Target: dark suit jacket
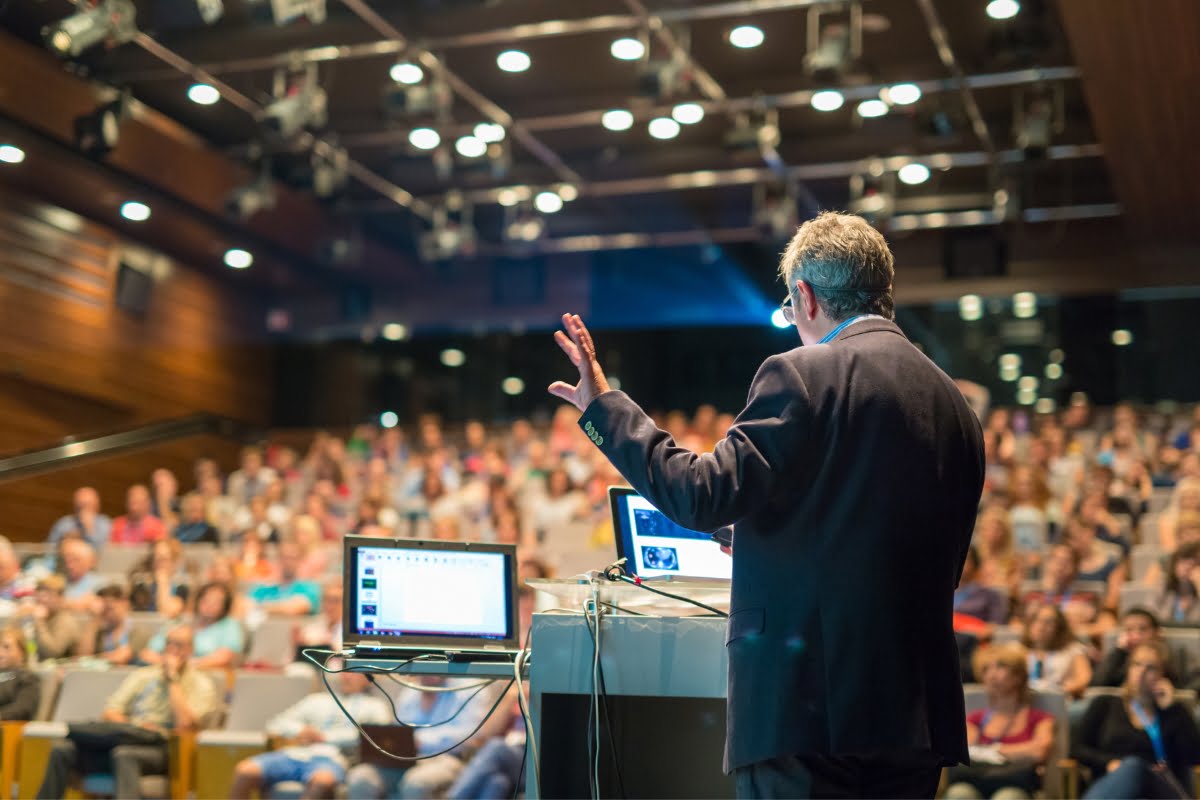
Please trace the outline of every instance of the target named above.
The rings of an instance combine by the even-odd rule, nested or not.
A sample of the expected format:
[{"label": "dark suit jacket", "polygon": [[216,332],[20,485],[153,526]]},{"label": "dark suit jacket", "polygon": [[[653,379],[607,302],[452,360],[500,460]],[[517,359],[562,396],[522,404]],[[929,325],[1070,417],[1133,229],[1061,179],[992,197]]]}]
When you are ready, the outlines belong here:
[{"label": "dark suit jacket", "polygon": [[712,454],[699,455],[678,447],[634,402],[618,390],[601,394],[586,410],[579,423],[633,487],[679,525],[707,532],[734,523],[732,602],[727,635],[729,663],[726,771],[774,757],[820,754],[912,756],[914,761],[966,762],[965,717],[951,605],[968,546],[983,483],[984,461],[981,426],[956,386],[889,321],[871,317],[845,329],[831,344],[798,348],[766,359],[754,380],[746,407]]}]

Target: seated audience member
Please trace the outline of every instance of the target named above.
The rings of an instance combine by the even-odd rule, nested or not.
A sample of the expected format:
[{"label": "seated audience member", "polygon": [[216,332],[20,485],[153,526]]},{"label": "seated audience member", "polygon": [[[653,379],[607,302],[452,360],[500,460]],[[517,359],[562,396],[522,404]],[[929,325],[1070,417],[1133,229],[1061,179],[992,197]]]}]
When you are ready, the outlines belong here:
[{"label": "seated audience member", "polygon": [[48,575],[38,581],[33,603],[22,603],[15,612],[18,618],[32,621],[37,656],[40,660],[65,658],[75,654],[81,638],[81,627],[76,615],[64,607],[63,593],[65,588],[65,580],[60,575]]},{"label": "seated audience member", "polygon": [[75,491],[73,498],[73,513],[62,517],[55,522],[50,531],[48,538],[49,543],[53,548],[64,538],[70,535],[78,536],[86,540],[97,550],[101,550],[109,541],[112,530],[112,519],[100,512],[100,498],[97,491],[90,487],[81,487]]},{"label": "seated audience member", "polygon": [[[1120,631],[1115,641],[1115,646],[1106,653],[1094,671],[1091,686],[1119,687],[1125,685],[1130,655],[1135,648],[1146,643],[1163,643],[1159,621],[1151,611],[1141,608],[1131,608],[1122,615]],[[1169,657],[1166,666],[1165,676],[1169,679],[1178,679],[1185,674],[1184,670],[1186,665],[1181,664],[1173,657]]]},{"label": "seated audience member", "polygon": [[545,537],[546,530],[559,527],[584,517],[586,513],[586,499],[583,493],[577,490],[573,485],[568,471],[560,466],[550,472],[546,480],[546,493],[532,508],[532,525],[540,540]]},{"label": "seated audience member", "polygon": [[1181,703],[1174,703],[1174,691],[1164,677],[1165,647],[1160,643],[1148,642],[1134,648],[1130,656],[1127,678],[1122,696],[1100,695],[1091,699],[1072,742],[1072,756],[1090,770],[1093,781],[1084,798],[1175,798],[1192,796],[1192,767],[1200,762],[1200,731],[1188,710]]},{"label": "seated audience member", "polygon": [[1086,522],[1082,517],[1076,516],[1068,521],[1066,529],[1066,542],[1075,550],[1079,565],[1075,580],[1102,583],[1107,585],[1107,592],[1102,602],[1105,608],[1117,608],[1119,604],[1120,591],[1126,580],[1127,573],[1122,552],[1117,546],[1097,541],[1095,527]]},{"label": "seated audience member", "polygon": [[1051,548],[1043,566],[1040,588],[1022,596],[1022,606],[1027,610],[1038,604],[1051,604],[1064,613],[1077,636],[1098,636],[1113,626],[1111,620],[1101,609],[1101,598],[1092,592],[1079,590],[1073,586],[1078,572],[1078,556],[1073,548],[1065,544],[1058,544]]},{"label": "seated audience member", "polygon": [[152,496],[151,507],[151,514],[161,520],[167,529],[172,529],[177,525],[180,508],[180,499],[178,493],[178,480],[172,471],[163,468],[153,470],[150,483]]},{"label": "seated audience member", "polygon": [[237,577],[239,581],[249,584],[258,583],[273,583],[279,580],[279,568],[275,559],[271,558],[268,552],[268,545],[256,537],[246,535],[238,545],[238,554],[234,564]]},{"label": "seated audience member", "polygon": [[6,537],[0,536],[0,609],[13,602],[33,594],[33,585],[29,578],[22,571],[20,561],[11,543]]},{"label": "seated audience member", "polygon": [[456,516],[448,515],[434,517],[432,520],[432,530],[431,535],[433,539],[445,541],[457,541],[462,539],[460,521]]},{"label": "seated audience member", "polygon": [[237,506],[232,499],[225,495],[221,478],[215,475],[208,475],[199,480],[197,490],[204,500],[205,506],[205,515],[208,522],[216,528],[222,541],[228,539],[234,531],[233,520],[237,510]]},{"label": "seated audience member", "polygon": [[127,493],[126,506],[126,514],[116,519],[113,523],[110,540],[112,544],[130,545],[147,544],[160,540],[166,536],[165,524],[151,513],[151,496],[146,486],[139,484],[130,487]]},{"label": "seated audience member", "polygon": [[[396,718],[416,728],[414,732],[417,754],[421,756],[432,755],[464,741],[481,721],[497,700],[496,692],[489,688],[464,704],[463,692],[423,691],[406,687],[401,690],[396,706]],[[410,766],[384,767],[363,763],[352,768],[346,778],[349,800],[361,800],[398,797],[407,799],[439,797],[459,776],[465,766],[460,748],[414,763]],[[475,741],[481,742],[507,728],[507,718],[488,720]],[[446,679],[435,676],[423,676],[415,680],[430,688],[445,688]]]},{"label": "seated audience member", "polygon": [[248,537],[257,538],[264,542],[277,543],[280,539],[279,531],[271,521],[267,499],[261,495],[256,495],[249,500],[248,505],[241,508],[234,514],[233,523],[236,532],[235,539],[242,539]]},{"label": "seated audience member", "polygon": [[305,616],[315,614],[320,604],[320,587],[316,582],[300,579],[297,573],[301,556],[296,543],[285,541],[278,547],[278,557],[280,572],[279,582],[274,584],[261,584],[251,590],[248,597],[266,613],[275,616]]},{"label": "seated audience member", "polygon": [[100,750],[80,746],[70,739],[57,741],[52,751],[37,798],[63,798],[74,773],[112,772],[115,782],[115,796],[119,798],[139,798],[141,776],[166,774],[168,765],[168,745],[166,737],[171,733],[197,730],[212,717],[218,708],[218,696],[212,680],[191,665],[192,635],[189,626],[179,626],[169,631],[163,664],[138,669],[128,676],[108,700],[102,718],[105,722],[127,724],[131,728],[122,734],[117,731],[110,738],[128,740]]},{"label": "seated audience member", "polygon": [[1193,542],[1181,546],[1170,556],[1162,593],[1156,604],[1156,608],[1163,619],[1169,622],[1195,625],[1200,623],[1200,550],[1200,543]]},{"label": "seated audience member", "polygon": [[99,612],[93,615],[85,625],[78,650],[79,656],[92,656],[108,662],[113,665],[125,665],[131,661],[134,654],[131,644],[132,622],[128,597],[123,587],[114,585],[101,588],[97,593],[100,605]]},{"label": "seated audience member", "polygon": [[177,617],[182,611],[189,597],[192,582],[184,567],[182,545],[176,539],[164,539],[151,544],[146,558],[131,570],[129,578],[131,604],[134,611],[158,613],[168,618]]},{"label": "seated audience member", "polygon": [[[193,635],[193,649],[192,664],[198,669],[218,669],[235,667],[244,649],[245,636],[242,624],[230,614],[233,603],[233,595],[229,587],[221,583],[207,583],[197,592],[192,623]],[[167,641],[166,632],[158,632],[140,653],[140,660],[147,664],[159,664],[165,657]]]},{"label": "seated audience member", "polygon": [[1050,539],[1050,492],[1041,474],[1032,466],[1020,465],[1013,468],[1009,477],[1009,498],[1011,502],[1009,517],[1018,550],[1022,552],[1043,552]]},{"label": "seated audience member", "polygon": [[1040,785],[1039,768],[1044,767],[1055,741],[1055,720],[1051,714],[1033,707],[1027,667],[1028,654],[1021,645],[1012,642],[980,648],[974,655],[975,670],[987,694],[987,706],[968,714],[966,719],[968,743],[972,750],[972,765],[951,767],[947,775],[948,787],[944,796],[950,800],[965,800],[984,797],[1017,799],[1032,797]]},{"label": "seated audience member", "polygon": [[68,538],[61,542],[59,548],[59,560],[65,580],[64,596],[65,606],[69,609],[79,611],[90,611],[95,605],[95,594],[104,582],[95,571],[97,559],[95,551],[92,546],[82,539]]},{"label": "seated audience member", "polygon": [[[306,697],[268,722],[265,732],[296,743],[278,750],[254,756],[239,762],[235,770],[230,798],[250,798],[255,791],[262,797],[268,797],[272,786],[283,781],[297,781],[305,784],[304,796],[310,798],[332,798],[339,785],[343,783],[349,760],[356,756],[361,736],[327,691],[321,690]],[[393,721],[390,706],[380,693],[372,689],[366,674],[343,672],[337,675],[336,684],[338,696],[350,715],[360,724],[387,724]]]},{"label": "seated audience member", "polygon": [[180,521],[173,531],[173,536],[177,541],[187,544],[205,542],[219,545],[219,534],[216,528],[208,522],[206,512],[206,503],[204,497],[198,493],[192,492],[184,496],[181,502]]},{"label": "seated audience member", "polygon": [[248,504],[252,497],[264,493],[268,485],[277,478],[275,471],[264,465],[262,449],[251,446],[242,449],[240,468],[229,475],[225,493],[240,505]]},{"label": "seated audience member", "polygon": [[36,716],[41,696],[41,680],[37,674],[27,668],[28,647],[21,632],[17,627],[0,627],[0,720],[11,720],[30,721]]},{"label": "seated audience member", "polygon": [[296,572],[297,577],[308,580],[320,579],[325,575],[329,566],[329,559],[322,542],[323,536],[319,523],[315,518],[305,515],[298,515],[291,520],[290,538],[299,550],[300,557]]},{"label": "seated audience member", "polygon": [[1028,650],[1030,685],[1038,691],[1057,691],[1076,698],[1080,697],[1091,681],[1092,669],[1085,647],[1076,640],[1063,613],[1054,605],[1044,604],[1032,611],[1024,644]]},{"label": "seated audience member", "polygon": [[1171,573],[1170,563],[1173,554],[1191,545],[1200,545],[1200,512],[1183,512],[1178,516],[1175,528],[1175,539],[1177,543],[1176,549],[1151,563],[1144,576],[1142,581],[1145,586],[1162,589],[1166,580],[1166,576]]},{"label": "seated audience member", "polygon": [[1012,531],[1006,510],[993,506],[984,510],[980,515],[976,525],[973,541],[979,556],[979,582],[1011,596],[1015,595],[1027,568],[1040,562],[1040,553],[1025,553],[1018,555],[1014,543]]},{"label": "seated audience member", "polygon": [[984,633],[989,626],[1002,624],[1008,620],[1008,601],[1004,595],[992,588],[982,585],[978,580],[978,572],[980,561],[977,549],[973,545],[968,550],[959,584],[954,594],[953,608],[956,615],[964,615],[982,623],[984,627],[972,625],[974,633]]},{"label": "seated audience member", "polygon": [[320,616],[304,623],[296,629],[296,644],[305,647],[317,647],[338,650],[342,648],[342,608],[343,596],[342,579],[328,579],[322,586]]},{"label": "seated audience member", "polygon": [[219,583],[227,586],[234,599],[231,608],[230,615],[239,620],[244,620],[249,603],[248,598],[242,593],[234,557],[225,553],[217,553],[207,565],[202,576],[203,583]]},{"label": "seated audience member", "polygon": [[1189,512],[1200,513],[1200,478],[1194,477],[1188,477],[1179,481],[1172,496],[1170,505],[1159,517],[1159,545],[1165,551],[1174,551],[1179,545],[1176,528],[1180,515]]}]

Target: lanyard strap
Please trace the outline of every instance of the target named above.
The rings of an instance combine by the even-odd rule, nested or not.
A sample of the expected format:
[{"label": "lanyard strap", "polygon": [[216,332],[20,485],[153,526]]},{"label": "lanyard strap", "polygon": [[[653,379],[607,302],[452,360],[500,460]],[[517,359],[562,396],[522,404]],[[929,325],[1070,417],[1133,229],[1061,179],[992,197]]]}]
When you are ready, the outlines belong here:
[{"label": "lanyard strap", "polygon": [[873,315],[867,314],[852,317],[846,320],[841,323],[819,340],[818,344],[825,344],[830,342],[846,328],[855,323]]},{"label": "lanyard strap", "polygon": [[1150,717],[1138,701],[1134,700],[1130,702],[1132,709],[1150,740],[1158,763],[1167,763],[1165,745],[1162,733],[1159,716]]}]

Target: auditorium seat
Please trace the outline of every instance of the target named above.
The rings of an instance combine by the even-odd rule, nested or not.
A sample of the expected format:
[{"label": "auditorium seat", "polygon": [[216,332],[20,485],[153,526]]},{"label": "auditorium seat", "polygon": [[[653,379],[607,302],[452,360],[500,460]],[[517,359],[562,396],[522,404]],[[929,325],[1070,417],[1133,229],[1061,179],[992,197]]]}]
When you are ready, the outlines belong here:
[{"label": "auditorium seat", "polygon": [[147,557],[149,550],[148,545],[125,545],[116,544],[107,546],[100,552],[95,569],[99,573],[118,574],[122,576],[127,576],[131,570]]},{"label": "auditorium seat", "polygon": [[298,623],[294,618],[266,618],[250,634],[245,663],[249,665],[265,665],[273,667],[282,667],[294,661],[296,647],[293,637],[293,632]]},{"label": "auditorium seat", "polygon": [[[1058,692],[1033,691],[1032,706],[1053,715],[1056,722],[1056,739],[1046,764],[1043,780],[1043,796],[1053,798],[1078,798],[1078,784],[1079,778],[1077,762],[1069,757],[1071,729],[1066,695]],[[964,685],[964,696],[967,714],[986,706],[986,692],[983,686],[978,684]]]},{"label": "auditorium seat", "polygon": [[1156,540],[1149,543],[1135,546],[1131,552],[1131,567],[1130,582],[1142,584],[1152,565],[1158,562],[1168,554],[1159,547]]},{"label": "auditorium seat", "polygon": [[1158,598],[1161,592],[1155,588],[1138,585],[1126,585],[1121,587],[1119,605],[1119,613],[1122,615],[1131,608],[1139,607],[1153,610],[1152,606]]}]

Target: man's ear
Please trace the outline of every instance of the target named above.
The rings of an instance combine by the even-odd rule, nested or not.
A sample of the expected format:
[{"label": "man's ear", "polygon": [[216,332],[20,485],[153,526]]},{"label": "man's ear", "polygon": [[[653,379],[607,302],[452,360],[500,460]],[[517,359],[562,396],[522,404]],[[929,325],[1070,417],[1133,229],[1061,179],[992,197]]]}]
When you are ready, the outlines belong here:
[{"label": "man's ear", "polygon": [[806,321],[811,321],[815,319],[820,310],[815,294],[810,286],[805,281],[797,281],[797,292],[800,298],[803,317]]}]

